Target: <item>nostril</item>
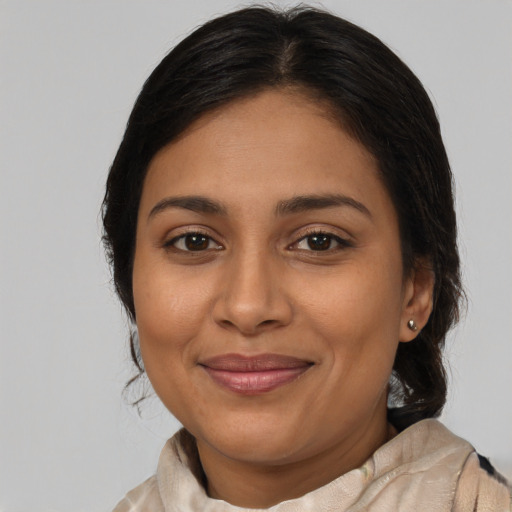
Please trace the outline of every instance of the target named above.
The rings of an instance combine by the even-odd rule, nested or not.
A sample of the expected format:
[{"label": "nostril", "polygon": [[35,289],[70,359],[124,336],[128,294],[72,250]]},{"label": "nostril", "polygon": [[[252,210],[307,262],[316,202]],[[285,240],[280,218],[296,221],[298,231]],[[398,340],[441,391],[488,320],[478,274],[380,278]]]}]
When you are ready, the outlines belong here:
[{"label": "nostril", "polygon": [[220,320],[220,325],[227,329],[235,329],[239,330],[245,334],[250,335],[257,334],[267,329],[265,327],[270,327],[280,323],[276,320],[271,319],[262,321],[258,323],[253,323],[250,325],[244,325],[240,323],[237,323],[227,319]]}]

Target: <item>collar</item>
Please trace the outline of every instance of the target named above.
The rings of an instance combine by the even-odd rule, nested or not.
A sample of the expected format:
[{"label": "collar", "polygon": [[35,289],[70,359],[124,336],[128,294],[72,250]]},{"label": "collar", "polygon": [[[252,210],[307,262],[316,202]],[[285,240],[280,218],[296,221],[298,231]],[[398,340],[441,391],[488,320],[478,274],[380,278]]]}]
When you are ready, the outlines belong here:
[{"label": "collar", "polygon": [[[272,512],[316,512],[320,510],[328,512],[381,512],[385,510],[415,512],[435,510],[439,512],[451,510],[458,479],[465,462],[474,449],[469,443],[456,436],[435,419],[428,419],[419,422],[406,429],[381,447],[360,467],[342,475],[324,486],[296,499],[285,501],[265,510]],[[205,493],[204,478],[195,446],[195,439],[183,428],[166,443],[159,460],[157,475],[158,488],[166,512],[258,512],[262,510],[237,507],[224,501],[211,498]]]}]

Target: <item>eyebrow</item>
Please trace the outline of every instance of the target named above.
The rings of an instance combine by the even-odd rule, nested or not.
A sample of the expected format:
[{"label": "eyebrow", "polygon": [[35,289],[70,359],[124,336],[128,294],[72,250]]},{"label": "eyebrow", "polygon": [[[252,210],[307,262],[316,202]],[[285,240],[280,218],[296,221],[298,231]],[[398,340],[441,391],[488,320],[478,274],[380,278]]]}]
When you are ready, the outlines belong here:
[{"label": "eyebrow", "polygon": [[[319,194],[315,195],[301,195],[285,200],[279,202],[275,209],[276,216],[282,216],[294,214],[312,210],[316,210],[334,207],[345,206],[351,207],[371,218],[372,216],[370,212],[366,206],[360,202],[350,197],[340,194]],[[158,202],[151,210],[148,216],[148,221],[155,216],[164,211],[170,208],[180,208],[189,210],[200,213],[226,216],[227,212],[226,207],[221,203],[203,196],[197,196],[189,196],[167,197]]]},{"label": "eyebrow", "polygon": [[167,209],[172,208],[180,208],[190,210],[199,213],[203,213],[221,215],[226,215],[227,211],[225,207],[220,203],[202,196],[183,196],[179,197],[167,197],[158,202],[151,210],[148,216],[148,220]]},{"label": "eyebrow", "polygon": [[367,207],[362,203],[348,196],[340,194],[327,194],[323,195],[304,195],[296,196],[288,200],[280,201],[276,208],[276,215],[285,215],[298,213],[311,210],[323,209],[332,207],[347,206],[355,209],[371,218],[372,216]]}]

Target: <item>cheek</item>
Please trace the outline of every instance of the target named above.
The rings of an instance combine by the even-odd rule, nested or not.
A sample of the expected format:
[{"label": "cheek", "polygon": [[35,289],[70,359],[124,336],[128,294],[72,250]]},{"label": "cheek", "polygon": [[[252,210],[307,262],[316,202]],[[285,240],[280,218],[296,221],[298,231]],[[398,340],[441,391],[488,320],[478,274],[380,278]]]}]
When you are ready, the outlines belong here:
[{"label": "cheek", "polygon": [[199,283],[186,278],[177,272],[173,272],[169,265],[163,265],[153,261],[147,264],[141,256],[134,264],[133,289],[137,324],[141,346],[142,355],[149,373],[148,365],[161,363],[166,364],[181,361],[183,352],[186,348],[187,342],[193,339],[201,324],[201,320],[208,315],[209,294],[207,289]]},{"label": "cheek", "polygon": [[346,387],[348,382],[354,395],[365,394],[371,386],[379,389],[387,383],[392,367],[398,343],[401,315],[402,289],[401,268],[395,266],[379,265],[365,265],[364,271],[359,272],[354,268],[345,270],[337,276],[323,282],[317,281],[316,287],[310,287],[303,310],[309,315],[305,321],[320,338],[324,352],[330,356],[325,360],[336,377],[333,388]]},{"label": "cheek", "polygon": [[379,333],[382,338],[386,339],[392,336],[398,340],[398,330],[400,322],[402,305],[402,288],[401,274],[396,270],[382,265],[378,267],[369,265],[360,271],[353,269],[344,269],[339,275],[316,281],[315,286],[309,286],[307,292],[302,294],[304,305],[303,310],[309,313],[316,328],[321,332],[329,333],[329,339],[335,339],[344,337],[348,340],[363,341],[367,337],[371,338],[371,332]]},{"label": "cheek", "polygon": [[185,286],[183,280],[170,276],[168,270],[161,272],[154,266],[138,275],[136,266],[134,266],[134,298],[141,353],[147,375],[156,393],[169,410],[182,421],[182,412],[187,410],[187,398],[191,392],[189,377],[194,361],[191,352],[200,329],[201,320],[207,313],[207,299],[202,288],[193,285],[189,282]]}]

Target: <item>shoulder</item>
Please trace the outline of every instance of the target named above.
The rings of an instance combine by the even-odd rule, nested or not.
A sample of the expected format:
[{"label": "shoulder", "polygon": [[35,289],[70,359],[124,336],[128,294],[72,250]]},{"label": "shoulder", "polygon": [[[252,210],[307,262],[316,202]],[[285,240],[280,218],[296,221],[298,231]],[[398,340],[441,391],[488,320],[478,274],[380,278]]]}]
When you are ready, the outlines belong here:
[{"label": "shoulder", "polygon": [[376,452],[371,459],[375,469],[372,483],[361,498],[361,505],[366,507],[357,510],[379,511],[383,510],[406,511],[414,510],[418,512],[437,510],[449,510],[453,512],[511,512],[510,488],[504,478],[497,473],[487,459],[478,455],[473,446],[465,440],[457,436],[435,419],[426,419],[412,425],[403,431]]},{"label": "shoulder", "polygon": [[423,452],[424,461],[437,461],[431,467],[431,477],[442,474],[442,468],[450,467],[454,485],[452,512],[485,512],[489,511],[512,512],[511,484],[494,468],[488,459],[477,453],[475,449],[470,443],[454,434],[437,420],[431,419],[422,421],[410,428],[411,434],[419,436],[414,440],[416,445],[420,444]]},{"label": "shoulder", "polygon": [[112,512],[165,512],[165,505],[183,501],[187,502],[191,500],[195,502],[205,496],[205,492],[200,482],[202,478],[200,464],[194,438],[186,431],[182,429],[175,434],[164,446],[160,455],[156,474],[132,490],[119,502]]},{"label": "shoulder", "polygon": [[474,451],[468,457],[461,471],[456,491],[453,512],[463,512],[470,510],[475,512],[494,511],[502,511],[507,512],[512,509],[512,490],[509,484],[504,477],[499,474],[487,459]]},{"label": "shoulder", "polygon": [[156,476],[153,476],[129,492],[117,505],[112,512],[164,512],[164,507],[158,489],[158,485]]}]

